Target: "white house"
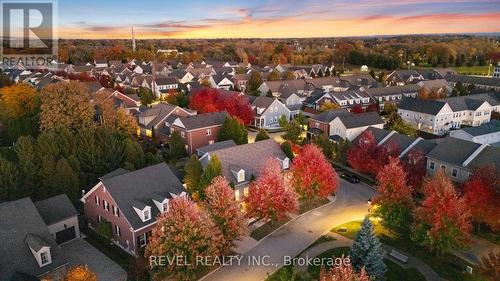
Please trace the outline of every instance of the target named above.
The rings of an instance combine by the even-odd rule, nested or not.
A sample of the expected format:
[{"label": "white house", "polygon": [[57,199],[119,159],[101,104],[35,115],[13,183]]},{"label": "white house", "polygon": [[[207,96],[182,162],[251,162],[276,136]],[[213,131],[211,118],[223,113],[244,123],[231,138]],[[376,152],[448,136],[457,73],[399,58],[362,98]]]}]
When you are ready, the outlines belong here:
[{"label": "white house", "polygon": [[459,130],[451,131],[450,134],[451,137],[469,141],[481,144],[491,144],[500,143],[500,120],[494,120],[477,127],[472,127],[464,128]]},{"label": "white house", "polygon": [[285,116],[286,120],[290,120],[291,111],[281,102],[278,99],[264,96],[259,96],[253,101],[252,106],[255,112],[255,117],[253,125],[258,128],[279,128],[279,121],[278,121],[281,116]]}]

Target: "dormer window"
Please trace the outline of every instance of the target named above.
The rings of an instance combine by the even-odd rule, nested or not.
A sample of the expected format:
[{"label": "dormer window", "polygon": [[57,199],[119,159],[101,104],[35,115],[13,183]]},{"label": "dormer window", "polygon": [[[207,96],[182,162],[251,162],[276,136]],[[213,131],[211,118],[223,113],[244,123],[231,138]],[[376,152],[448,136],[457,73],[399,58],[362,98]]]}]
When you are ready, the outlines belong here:
[{"label": "dormer window", "polygon": [[144,221],[148,221],[151,217],[151,214],[149,209],[145,209],[143,212],[144,217]]},{"label": "dormer window", "polygon": [[238,182],[243,182],[245,179],[245,171],[242,169],[238,172],[237,177]]},{"label": "dormer window", "polygon": [[41,266],[42,266],[46,265],[50,263],[50,259],[49,250],[45,251],[40,253],[40,260]]}]

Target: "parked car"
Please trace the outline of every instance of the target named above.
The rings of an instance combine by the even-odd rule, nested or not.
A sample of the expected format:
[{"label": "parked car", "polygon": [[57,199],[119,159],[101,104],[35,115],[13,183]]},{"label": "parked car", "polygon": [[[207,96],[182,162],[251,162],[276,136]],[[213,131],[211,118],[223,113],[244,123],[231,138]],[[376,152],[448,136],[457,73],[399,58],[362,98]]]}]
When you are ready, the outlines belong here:
[{"label": "parked car", "polygon": [[341,174],[341,178],[342,178],[352,183],[359,183],[360,181],[359,177],[358,177],[355,175],[347,173],[343,173]]}]

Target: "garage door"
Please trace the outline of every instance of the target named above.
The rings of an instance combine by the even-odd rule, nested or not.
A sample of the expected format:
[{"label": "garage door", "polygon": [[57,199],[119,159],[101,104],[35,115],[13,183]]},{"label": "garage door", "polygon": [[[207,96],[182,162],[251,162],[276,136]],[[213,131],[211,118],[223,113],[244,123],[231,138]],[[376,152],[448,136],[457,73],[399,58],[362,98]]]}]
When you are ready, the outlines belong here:
[{"label": "garage door", "polygon": [[74,239],[76,235],[74,226],[58,232],[56,232],[56,241],[58,244]]}]

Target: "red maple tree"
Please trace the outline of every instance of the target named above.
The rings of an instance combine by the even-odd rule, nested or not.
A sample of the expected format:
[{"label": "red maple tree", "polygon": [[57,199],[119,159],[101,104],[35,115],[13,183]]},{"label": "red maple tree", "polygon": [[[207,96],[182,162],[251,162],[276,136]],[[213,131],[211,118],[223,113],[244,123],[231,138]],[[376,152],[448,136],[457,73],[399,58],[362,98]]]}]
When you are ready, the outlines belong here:
[{"label": "red maple tree", "polygon": [[239,93],[210,88],[205,88],[195,93],[190,97],[189,106],[190,108],[198,111],[198,113],[208,113],[213,112],[226,111],[231,115],[237,117],[243,124],[249,124],[253,121],[254,113],[248,99],[244,95],[240,95]]},{"label": "red maple tree", "polygon": [[485,223],[495,231],[500,230],[500,221],[499,217],[500,209],[500,194],[495,190],[500,184],[500,178],[497,177],[496,169],[494,165],[489,165],[475,170],[473,175],[462,185],[465,200],[471,211],[473,220],[479,223]]},{"label": "red maple tree", "polygon": [[150,265],[151,272],[155,275],[162,276],[166,273],[172,274],[176,280],[192,280],[196,269],[201,265],[196,260],[199,256],[215,258],[220,255],[219,245],[223,239],[220,232],[205,210],[205,209],[195,205],[191,200],[184,197],[177,197],[170,201],[169,211],[162,214],[157,218],[157,222],[146,248],[145,255],[149,260],[152,257],[166,256],[172,259],[179,257],[184,257],[179,263],[175,261],[164,266],[152,263]]},{"label": "red maple tree", "polygon": [[374,200],[374,202],[377,206],[374,211],[375,215],[381,218],[383,224],[392,228],[400,228],[405,226],[411,218],[411,210],[413,206],[412,193],[411,188],[407,185],[406,180],[407,175],[401,165],[398,157],[394,157],[377,173],[377,187],[378,193]]},{"label": "red maple tree", "polygon": [[222,234],[224,240],[221,244],[221,254],[227,254],[235,247],[235,241],[241,239],[247,230],[247,221],[240,209],[239,203],[235,200],[234,191],[230,186],[228,181],[223,176],[218,176],[212,180],[212,183],[205,190],[205,198],[203,205],[206,209]]},{"label": "red maple tree", "polygon": [[426,174],[426,160],[425,155],[422,150],[413,148],[408,152],[406,160],[404,163],[404,167],[407,174],[407,183],[416,191],[421,191],[420,187],[424,178]]},{"label": "red maple tree", "polygon": [[354,115],[355,114],[363,113],[364,111],[361,105],[357,104],[358,105],[354,105],[351,109],[351,111]]},{"label": "red maple tree", "polygon": [[246,206],[247,216],[262,219],[281,220],[285,218],[288,213],[295,213],[298,209],[298,199],[296,194],[293,189],[288,186],[281,171],[281,166],[277,159],[271,158],[267,160],[265,168],[261,171],[259,176],[256,181],[252,182],[249,188],[249,194],[244,199]]},{"label": "red maple tree", "polygon": [[294,158],[292,168],[292,181],[296,191],[302,196],[306,198],[319,197],[325,198],[331,194],[337,191],[338,187],[337,174],[320,149],[315,144],[309,144],[304,146],[301,152]]},{"label": "red maple tree", "polygon": [[374,136],[372,132],[366,129],[359,137],[357,140],[348,151],[347,155],[347,159],[350,166],[356,170],[363,173],[373,173],[374,161],[376,157],[377,149],[377,144]]},{"label": "red maple tree", "polygon": [[438,253],[443,253],[448,252],[453,249],[463,249],[467,247],[470,241],[471,225],[471,214],[467,205],[464,199],[458,196],[451,182],[441,170],[432,177],[426,179],[423,186],[424,194],[424,199],[420,206],[414,210],[414,214],[413,239],[419,243],[428,247]]}]

